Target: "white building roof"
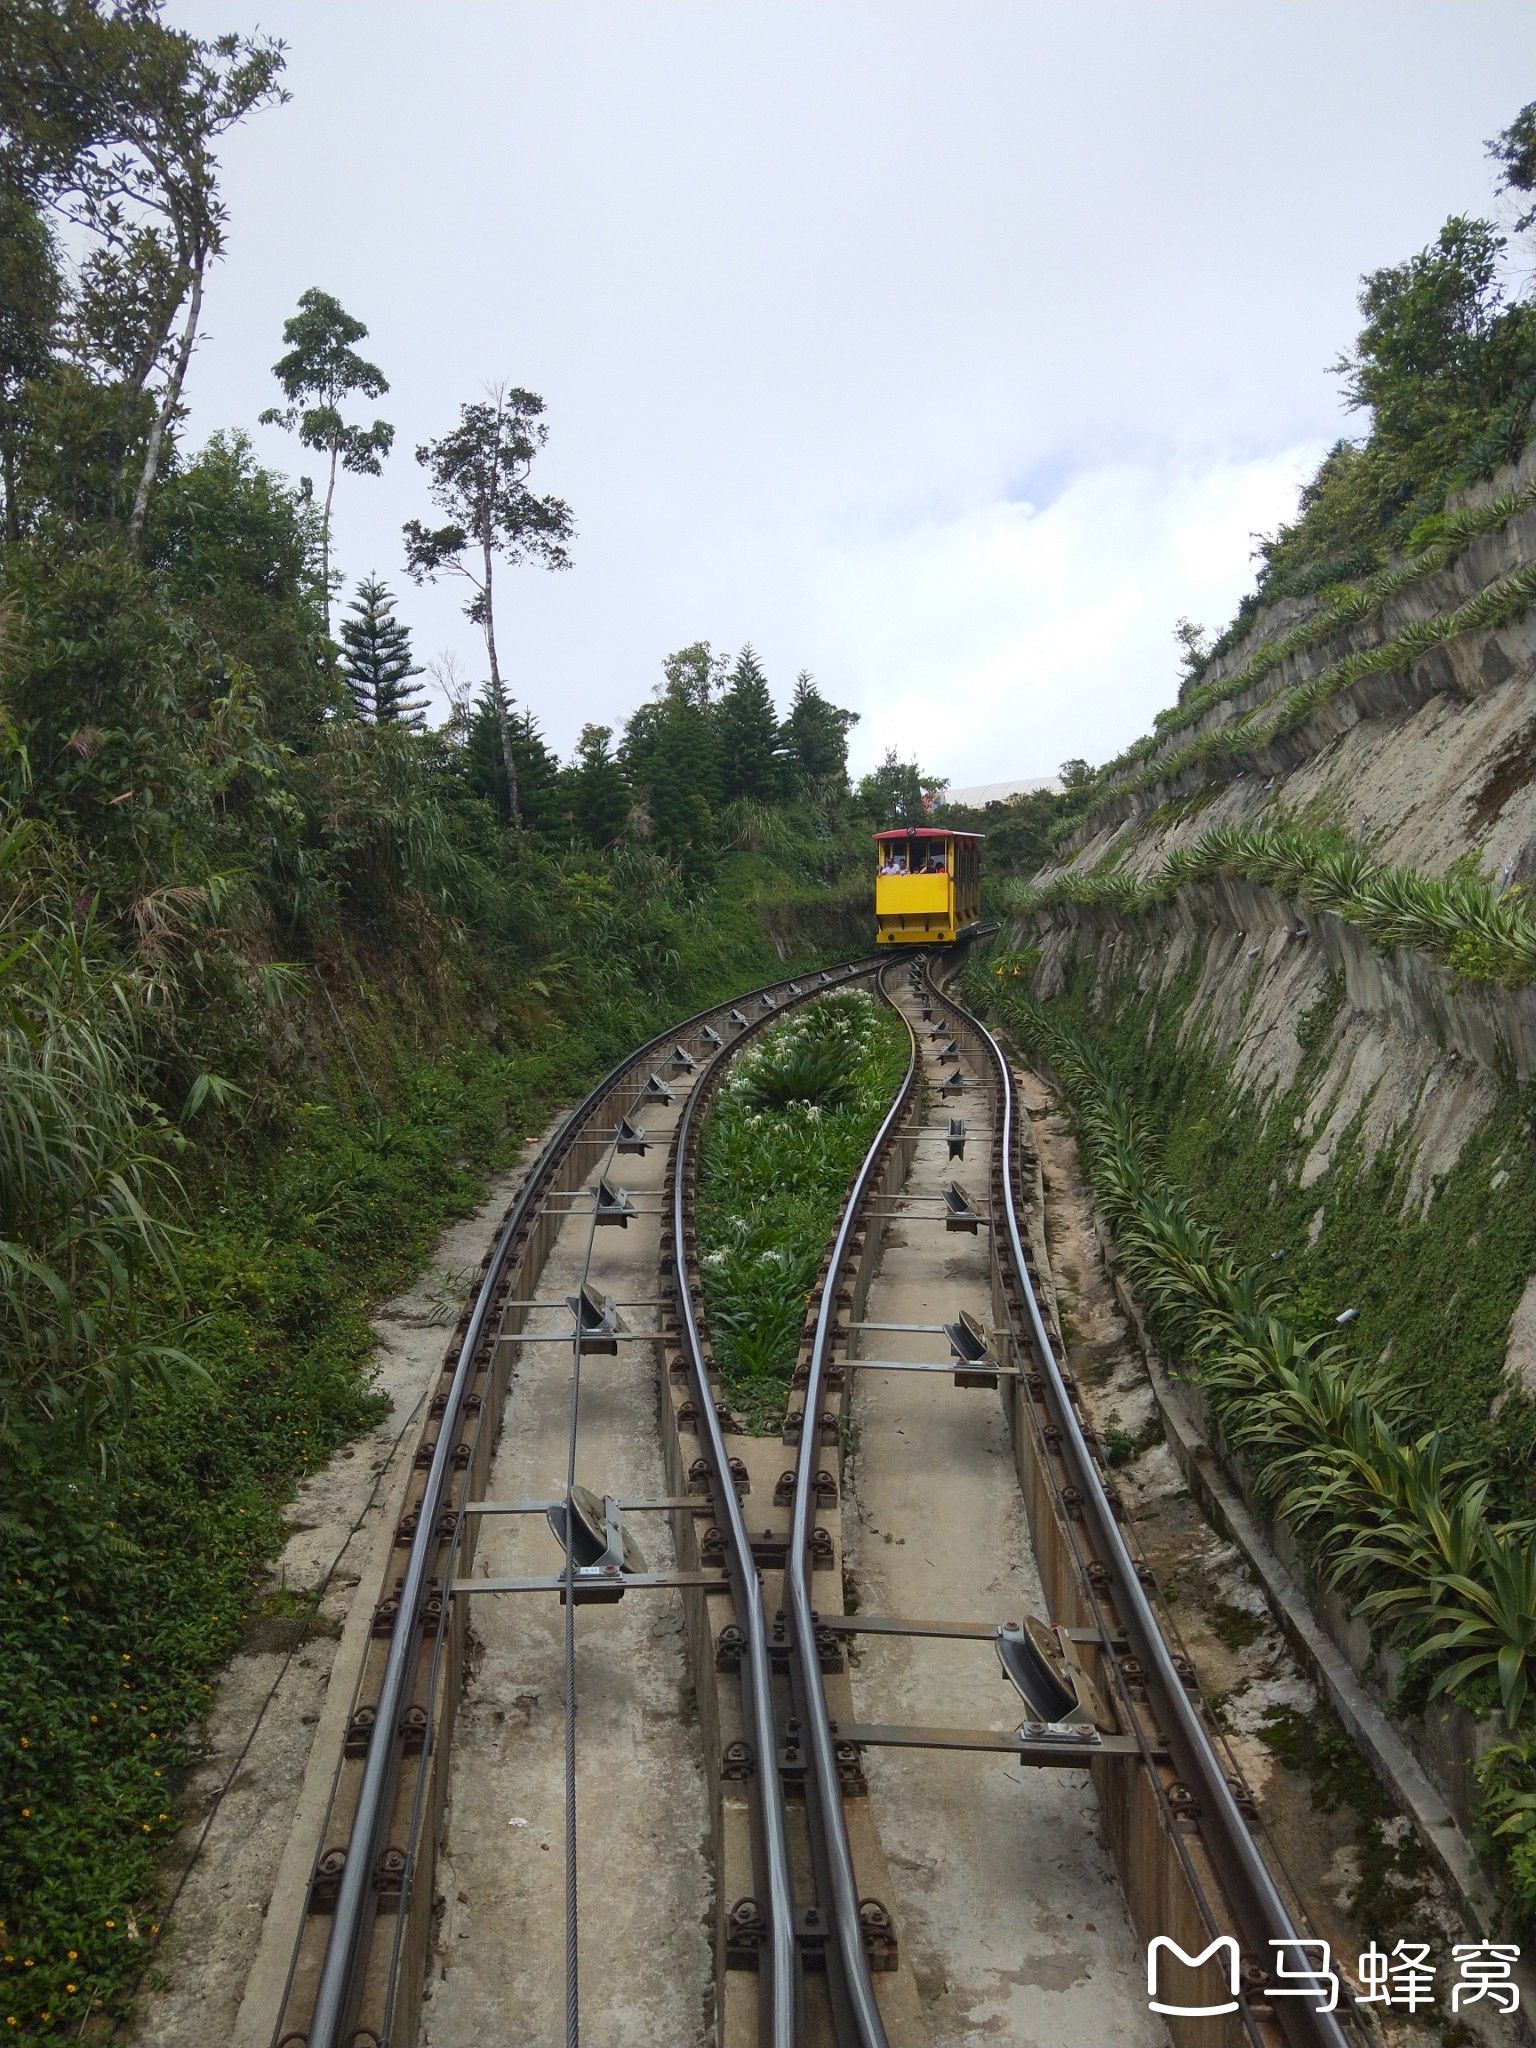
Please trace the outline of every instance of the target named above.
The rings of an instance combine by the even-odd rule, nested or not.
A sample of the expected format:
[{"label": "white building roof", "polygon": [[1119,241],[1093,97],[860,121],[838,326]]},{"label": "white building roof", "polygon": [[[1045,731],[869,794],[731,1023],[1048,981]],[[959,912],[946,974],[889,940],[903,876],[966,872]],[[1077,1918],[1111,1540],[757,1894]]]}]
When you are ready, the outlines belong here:
[{"label": "white building roof", "polygon": [[1014,796],[1045,790],[1059,790],[1062,786],[1057,776],[1024,780],[1004,781],[946,789],[941,799],[943,803],[980,809],[990,802],[1005,801]]}]

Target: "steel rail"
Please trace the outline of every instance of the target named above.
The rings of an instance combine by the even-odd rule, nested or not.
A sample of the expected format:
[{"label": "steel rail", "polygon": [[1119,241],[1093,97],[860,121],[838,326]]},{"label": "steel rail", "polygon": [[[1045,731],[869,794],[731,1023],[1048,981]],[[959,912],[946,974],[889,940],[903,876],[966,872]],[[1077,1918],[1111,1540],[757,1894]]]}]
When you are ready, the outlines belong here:
[{"label": "steel rail", "polygon": [[[546,1188],[584,1127],[635,1070],[740,1005],[792,987],[796,978],[787,976],[717,1004],[669,1027],[624,1057],[566,1116],[518,1195],[498,1235],[461,1344],[422,1495],[389,1644],[328,1938],[306,2033],[308,2048],[343,2048],[372,1932],[374,1867],[393,1802],[402,1750],[399,1725],[419,1651],[419,1620],[440,1541],[436,1526],[453,1477],[452,1457],[498,1292],[516,1240],[544,1202]],[[865,965],[854,961],[835,970],[843,982]],[[815,984],[802,992],[808,997],[823,991]]]},{"label": "steel rail", "polygon": [[[1044,1324],[1026,1260],[1016,1207],[1017,1112],[1012,1068],[994,1035],[924,970],[931,989],[975,1031],[992,1064],[996,1078],[1006,1248],[1028,1316],[1030,1344],[1046,1398],[1099,1560],[1109,1568],[1115,1610],[1130,1649],[1141,1663],[1156,1717],[1179,1777],[1198,1793],[1202,1836],[1230,1906],[1240,1920],[1239,1938],[1255,1957],[1270,1959],[1272,1943],[1289,1944],[1288,1962],[1305,1955],[1295,1925],[1239,1809],[1208,1734],[1178,1674],[1083,1433]],[[1347,2048],[1348,2040],[1335,2013],[1317,2011],[1305,1999],[1285,1998],[1272,2006],[1284,2038],[1296,2048]]]},{"label": "steel rail", "polygon": [[744,1722],[758,1763],[752,1780],[757,1821],[755,1833],[765,1888],[767,1966],[759,1965],[758,2029],[760,2048],[798,2048],[802,2033],[803,1997],[784,1791],[778,1767],[778,1739],[766,1621],[759,1577],[708,1376],[691,1290],[687,1244],[688,1151],[694,1122],[717,1064],[747,1036],[742,1032],[733,1044],[716,1052],[682,1109],[674,1138],[672,1205],[673,1271],[679,1322],[716,1511],[728,1541],[727,1569],[736,1616],[745,1638],[742,1666]]},{"label": "steel rail", "polygon": [[[812,1344],[797,1463],[786,1579],[792,1658],[805,1708],[802,1725],[811,1765],[806,1797],[815,1799],[814,1820],[823,1850],[832,1897],[822,1903],[832,1923],[838,1965],[858,2048],[887,2048],[887,2037],[874,1991],[860,1920],[858,1893],[820,1664],[808,1572],[810,1529],[820,1436],[812,1421],[821,1412],[822,1380],[836,1316],[838,1283],[872,1178],[920,1080],[920,1057],[916,1034],[898,1006],[892,1004],[907,1025],[910,1043],[908,1071],[853,1181],[828,1261]],[[883,994],[886,971],[897,964],[892,960],[879,976]]]}]

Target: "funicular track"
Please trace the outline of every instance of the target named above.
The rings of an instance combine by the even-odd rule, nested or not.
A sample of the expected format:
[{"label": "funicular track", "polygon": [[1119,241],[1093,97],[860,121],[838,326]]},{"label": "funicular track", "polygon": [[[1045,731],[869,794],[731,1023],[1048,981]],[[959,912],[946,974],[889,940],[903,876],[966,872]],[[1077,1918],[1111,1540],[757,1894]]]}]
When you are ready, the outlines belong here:
[{"label": "funicular track", "polygon": [[[694,1088],[726,1055],[792,1004],[870,970],[853,963],[800,981],[785,979],[699,1014],[636,1049],[573,1110],[545,1148],[503,1224],[449,1347],[414,1459],[424,1477],[399,1524],[388,1574],[375,1605],[370,1650],[361,1673],[269,2037],[277,2048],[402,2048],[416,2037],[433,1908],[433,1878],[466,1645],[465,1593],[481,1589],[470,1577],[484,1518],[480,1513],[505,1400],[521,1345],[551,1339],[523,1333],[535,1309],[540,1276],[571,1206],[588,1190],[593,1233],[612,1192],[605,1173],[614,1156],[646,1143],[641,1117],[670,1105],[675,1087]],[[631,1330],[603,1299],[599,1264],[562,1340],[578,1380],[582,1356],[617,1351],[621,1339],[659,1334]],[[569,1548],[564,1579],[545,1582],[570,1608],[593,1594],[577,1586],[576,1547]],[[749,1617],[750,1550],[728,1551],[729,1568]]]},{"label": "funicular track", "polygon": [[[1037,1300],[1028,1207],[1040,1188],[1008,1061],[991,1034],[943,991],[929,960],[905,958],[774,985],[692,1019],[634,1052],[565,1120],[507,1217],[449,1353],[415,1463],[427,1476],[400,1524],[271,2041],[283,2048],[403,2048],[417,2036],[432,1917],[435,1868],[472,1592],[557,1594],[565,1616],[568,1856],[565,2039],[581,2040],[574,1846],[575,1607],[662,1585],[682,1595],[711,1785],[716,1896],[716,2039],[726,2048],[912,2048],[929,2038],[905,1959],[862,1759],[870,1748],[1001,1750],[1021,1764],[1089,1769],[1136,1932],[1168,1935],[1190,1956],[1231,1935],[1241,1950],[1241,1983],[1229,1999],[1224,1954],[1177,1977],[1171,1996],[1222,2009],[1219,2017],[1171,2017],[1175,2042],[1339,2047],[1360,2037],[1348,2009],[1326,2012],[1306,1980],[1305,1917],[1282,1893],[1254,1837],[1253,1809],[1136,1545]],[[1026,1720],[1014,1730],[872,1726],[857,1720],[844,1651],[862,1634],[997,1639],[998,1628],[847,1614],[840,1586],[843,1455],[854,1375],[865,1367],[865,1303],[918,1142],[956,1106],[988,1119],[990,1164],[986,1207],[962,1195],[958,1227],[987,1234],[992,1318],[947,1326],[952,1357],[914,1368],[997,1392],[1006,1413],[1050,1620],[1107,1705],[1092,1733]],[[734,1432],[705,1327],[692,1212],[701,1125],[731,1053],[794,1003],[873,972],[912,1034],[908,1071],[854,1181],[812,1297],[780,1443]],[[660,1442],[671,1484],[666,1497],[621,1505],[668,1514],[677,1569],[638,1573],[625,1556],[618,1501],[597,1502],[592,1555],[571,1543],[559,1576],[471,1579],[484,1516],[546,1509],[576,1527],[575,1448],[582,1356],[620,1353],[626,1340],[660,1346]],[[631,1330],[604,1299],[594,1247],[614,1153],[632,1149],[644,1105],[668,1103],[683,1094],[667,1146],[656,1291],[652,1326]],[[572,1390],[564,1499],[497,1503],[484,1500],[502,1409],[523,1345],[564,1343]],[[572,1331],[540,1330],[539,1276],[573,1204],[592,1220]]]},{"label": "funicular track", "polygon": [[[1076,1384],[1058,1359],[1037,1295],[1024,1192],[1024,1166],[1034,1158],[1005,1054],[988,1030],[944,992],[928,959],[911,964],[897,1003],[925,1044],[942,1107],[984,1106],[991,1125],[989,1202],[984,1213],[956,1184],[946,1222],[990,1234],[993,1324],[990,1331],[951,1326],[951,1359],[915,1370],[954,1371],[956,1386],[1000,1388],[1050,1616],[1107,1703],[1100,1728],[1076,1747],[1066,1729],[1026,1717],[1016,1731],[867,1727],[828,1714],[816,1641],[880,1633],[965,1638],[995,1630],[815,1611],[804,1566],[808,1430],[803,1432],[787,1603],[800,1712],[820,1795],[830,1888],[820,1903],[832,1919],[850,1993],[831,2034],[837,2048],[880,2048],[888,2036],[859,1937],[859,1900],[832,1763],[835,1744],[1011,1750],[1025,1765],[1088,1765],[1133,1923],[1143,1942],[1161,1933],[1195,1956],[1224,1935],[1239,1947],[1235,1997],[1225,1953],[1159,1987],[1175,2042],[1338,2047],[1361,2036],[1345,1992],[1336,2011],[1308,1975],[1320,1959],[1299,1901],[1285,1896],[1258,1841],[1251,1801],[1102,1463],[1096,1433],[1078,1407]],[[910,1114],[919,1092],[911,1075],[857,1180],[834,1242],[802,1372],[806,1413],[816,1416],[830,1391],[846,1402],[866,1329],[920,1326],[861,1324],[863,1300],[886,1216],[876,1201],[878,1174],[898,1120]],[[1205,2007],[1202,2016],[1177,2013],[1180,2002]]]}]

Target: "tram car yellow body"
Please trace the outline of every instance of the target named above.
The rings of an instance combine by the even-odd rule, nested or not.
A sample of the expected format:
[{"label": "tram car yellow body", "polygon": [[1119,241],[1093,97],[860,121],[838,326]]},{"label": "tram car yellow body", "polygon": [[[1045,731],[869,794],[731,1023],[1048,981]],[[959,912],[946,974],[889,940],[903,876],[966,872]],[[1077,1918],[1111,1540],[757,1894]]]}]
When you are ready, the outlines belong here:
[{"label": "tram car yellow body", "polygon": [[874,834],[877,851],[876,896],[877,944],[949,944],[973,930],[980,920],[980,835],[929,827],[908,827]]}]

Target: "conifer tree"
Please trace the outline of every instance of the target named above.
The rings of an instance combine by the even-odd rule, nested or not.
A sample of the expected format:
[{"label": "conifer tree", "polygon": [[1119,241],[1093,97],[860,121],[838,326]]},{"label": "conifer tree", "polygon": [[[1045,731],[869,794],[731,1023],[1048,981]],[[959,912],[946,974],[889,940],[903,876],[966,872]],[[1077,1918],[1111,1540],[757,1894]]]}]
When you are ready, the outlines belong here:
[{"label": "conifer tree", "polygon": [[655,700],[639,708],[626,723],[620,759],[656,847],[678,859],[691,880],[699,878],[708,871],[713,848],[714,810],[723,790],[716,708],[710,700],[719,665],[706,643],[699,643],[666,658],[664,683],[658,687]]},{"label": "conifer tree", "polygon": [[749,643],[740,652],[716,712],[723,794],[728,798],[745,797],[768,802],[778,793],[782,775],[774,753],[778,742],[778,722],[764,672]]},{"label": "conifer tree", "polygon": [[[498,705],[495,685],[487,682],[469,715],[465,756],[469,786],[490,801],[504,820],[511,823],[514,789],[518,806],[517,819],[530,829],[549,833],[558,829],[561,816],[561,779],[558,759],[551,753],[531,713],[515,711],[504,693]],[[507,774],[507,753],[511,753],[512,781]]]},{"label": "conifer tree", "polygon": [[568,779],[574,824],[583,839],[599,849],[613,843],[623,831],[631,808],[629,792],[622,769],[608,749],[613,734],[610,727],[588,724],[581,729],[576,758]]},{"label": "conifer tree", "polygon": [[360,581],[355,598],[339,628],[345,649],[343,669],[360,718],[379,724],[401,723],[420,729],[427,700],[408,689],[410,679],[424,672],[412,660],[409,629],[393,616],[395,600],[386,585],[371,576]]},{"label": "conifer tree", "polygon": [[781,731],[781,741],[795,770],[806,782],[834,783],[845,790],[847,782],[847,752],[849,731],[859,721],[859,714],[836,707],[821,695],[808,671],[800,671],[789,711]]}]

